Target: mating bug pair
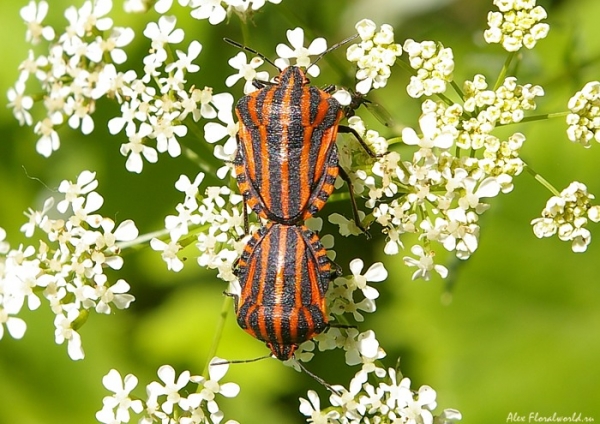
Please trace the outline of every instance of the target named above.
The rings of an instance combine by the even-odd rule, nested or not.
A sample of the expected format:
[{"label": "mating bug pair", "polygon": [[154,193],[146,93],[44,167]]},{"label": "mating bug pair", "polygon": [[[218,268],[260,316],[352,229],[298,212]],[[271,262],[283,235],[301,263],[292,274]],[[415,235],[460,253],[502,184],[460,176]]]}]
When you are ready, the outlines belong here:
[{"label": "mating bug pair", "polygon": [[[354,134],[370,156],[377,157],[354,130],[338,125],[344,114],[343,108],[330,92],[311,85],[303,70],[295,65],[281,70],[275,83],[254,81],[258,90],[240,99],[235,108],[240,127],[237,137],[238,147],[234,162],[237,184],[246,204],[262,218],[270,221],[253,234],[236,265],[235,272],[240,281],[241,293],[236,299],[236,311],[238,324],[251,335],[265,342],[274,356],[281,360],[290,359],[299,345],[325,330],[328,325],[325,296],[329,283],[337,274],[337,266],[330,261],[317,235],[302,223],[322,209],[333,191],[338,174],[349,184],[354,217],[358,227],[367,232],[360,222],[350,180],[340,166],[335,142],[338,132],[349,132]],[[230,40],[226,39],[230,44],[258,55],[275,66],[271,61],[259,53]],[[325,54],[354,38],[353,36],[328,49],[313,64]]]}]

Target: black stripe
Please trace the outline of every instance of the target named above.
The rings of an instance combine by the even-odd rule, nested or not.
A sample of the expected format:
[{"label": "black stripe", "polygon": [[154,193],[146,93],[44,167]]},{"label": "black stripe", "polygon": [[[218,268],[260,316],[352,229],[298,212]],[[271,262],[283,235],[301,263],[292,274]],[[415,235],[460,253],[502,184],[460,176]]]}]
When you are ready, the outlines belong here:
[{"label": "black stripe", "polygon": [[315,121],[318,114],[320,104],[322,99],[321,96],[321,90],[313,86],[309,86],[309,102],[310,100],[309,108],[310,114],[309,121],[312,126]]}]

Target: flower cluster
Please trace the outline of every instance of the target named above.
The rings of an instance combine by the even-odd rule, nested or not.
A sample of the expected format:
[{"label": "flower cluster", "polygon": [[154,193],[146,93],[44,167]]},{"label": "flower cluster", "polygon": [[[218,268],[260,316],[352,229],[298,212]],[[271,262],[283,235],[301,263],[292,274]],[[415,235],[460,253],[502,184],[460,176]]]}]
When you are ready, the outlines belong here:
[{"label": "flower cluster", "polygon": [[446,48],[432,41],[417,42],[411,39],[407,39],[402,47],[409,57],[410,66],[417,71],[416,75],[411,77],[407,90],[408,94],[414,98],[418,98],[422,96],[430,96],[434,94],[446,92],[446,84],[452,81],[453,77],[454,65],[453,53],[450,48]]},{"label": "flower cluster", "polygon": [[[351,381],[348,389],[341,386],[332,386],[336,392],[329,396],[330,407],[321,408],[321,402],[316,392],[310,390],[307,395],[308,399],[300,398],[300,412],[314,423],[343,423],[356,424],[366,422],[423,423],[439,423],[448,424],[462,420],[462,416],[460,412],[454,409],[445,409],[438,416],[433,414],[437,406],[435,390],[428,386],[421,386],[417,391],[411,390],[411,382],[410,378],[404,378],[394,369],[373,368],[360,370]],[[372,384],[376,380],[376,385]]]},{"label": "flower cluster", "polygon": [[[216,25],[221,23],[233,13],[237,14],[244,20],[253,13],[260,9],[268,2],[276,4],[281,3],[281,0],[179,0],[179,4],[191,8],[190,16],[200,20],[207,19],[211,25]],[[154,9],[161,14],[167,13],[171,8],[173,4],[173,0],[158,0],[154,2],[150,2],[145,0],[125,0],[124,5],[124,11],[131,13],[142,13],[147,12],[154,4]]]},{"label": "flower cluster", "polygon": [[[193,63],[201,52],[202,46],[198,41],[191,41],[187,51],[176,50],[177,60],[172,60],[167,52],[168,45],[182,43],[184,35],[183,30],[176,28],[176,18],[169,16],[161,16],[157,23],[149,23],[143,33],[152,42],[148,55],[143,58],[144,74],[139,78],[133,70],[111,76],[120,84],[111,87],[110,95],[116,98],[121,105],[121,115],[109,120],[108,127],[112,135],[124,130],[129,142],[121,145],[121,153],[127,157],[126,168],[132,172],[140,173],[144,167],[142,158],[151,163],[157,162],[157,153],[167,152],[172,158],[182,154],[179,139],[187,134],[188,128],[182,123],[189,115],[196,123],[201,117],[211,119],[216,117],[223,102],[227,102],[227,95],[213,94],[212,87],[186,89],[187,74],[198,72],[199,66]],[[148,145],[154,139],[157,148]]]},{"label": "flower cluster", "polygon": [[567,117],[566,121],[569,126],[567,130],[567,135],[570,141],[582,144],[585,147],[590,147],[590,141],[593,139],[600,143],[600,82],[596,81],[589,82],[569,100],[568,107],[571,113]]},{"label": "flower cluster", "polygon": [[[525,140],[523,134],[516,132],[503,141],[491,132],[498,126],[521,122],[526,112],[536,109],[536,98],[545,94],[540,86],[529,84],[520,85],[512,75],[499,82],[497,88],[489,89],[484,75],[475,75],[472,81],[465,81],[462,92],[456,84],[451,85],[458,93],[462,102],[453,102],[445,95],[439,100],[425,99],[422,104],[422,115],[419,121],[420,133],[407,126],[402,132],[402,142],[416,149],[408,161],[394,151],[374,161],[370,158],[362,159],[340,142],[340,164],[345,168],[353,183],[355,193],[367,197],[366,206],[373,209],[370,219],[380,224],[388,239],[383,251],[388,254],[397,254],[403,246],[401,237],[405,232],[418,235],[419,244],[410,248],[415,257],[404,256],[406,266],[416,267],[413,278],[429,279],[433,271],[444,277],[449,273],[445,267],[434,262],[435,248],[431,242],[437,242],[449,251],[455,251],[457,258],[466,259],[477,249],[479,234],[479,216],[490,206],[482,200],[512,191],[514,177],[522,172],[524,165],[518,154]],[[429,41],[418,43],[409,39],[402,46],[408,54],[411,67],[417,71],[407,89],[413,98],[425,95],[445,94],[453,77],[454,64],[451,50]],[[389,141],[380,142],[379,134],[368,129],[357,115],[349,119],[349,125],[369,144],[387,146]],[[360,234],[350,221],[339,215],[332,215],[330,221],[339,225],[341,235]],[[366,61],[368,53],[356,50],[352,61],[358,61],[360,53]]]},{"label": "flower cluster", "polygon": [[[276,50],[278,57],[273,63],[277,67],[282,70],[292,65],[291,59],[295,59],[294,66],[303,67],[306,73],[311,76],[315,77],[320,74],[320,68],[315,64],[311,63],[310,57],[320,55],[327,50],[327,41],[323,38],[317,38],[312,41],[308,47],[304,47],[304,30],[299,27],[285,32],[290,46],[282,43],[277,45]],[[237,73],[227,77],[226,82],[227,87],[231,87],[241,79],[245,80],[244,91],[245,95],[256,90],[255,81],[269,81],[269,73],[265,71],[257,71],[255,70],[265,62],[261,57],[253,57],[248,63],[245,53],[241,52],[229,60],[228,64],[238,71]]]},{"label": "flower cluster", "polygon": [[[402,246],[401,234],[413,233],[418,235],[422,245],[410,248],[416,258],[408,256],[404,258],[406,264],[417,268],[412,277],[429,279],[433,271],[444,277],[448,274],[444,266],[434,263],[435,251],[430,242],[438,242],[447,250],[456,252],[457,258],[466,259],[477,249],[479,233],[478,216],[490,207],[483,200],[512,190],[513,177],[521,173],[524,165],[518,154],[526,137],[516,132],[503,141],[490,133],[498,125],[522,121],[524,112],[535,108],[535,98],[544,94],[540,86],[520,85],[510,76],[497,90],[488,90],[484,76],[477,75],[474,80],[465,82],[464,102],[448,104],[442,101],[425,100],[422,105],[423,114],[420,119],[420,135],[409,126],[402,131],[403,144],[416,147],[411,160],[404,160],[395,151],[370,164],[364,162],[358,171],[349,173],[354,183],[355,192],[368,198],[366,206],[373,209],[372,218],[382,226],[387,239],[384,251],[388,254],[397,254]],[[337,215],[329,219],[340,226],[341,234],[357,234],[350,227],[350,221]],[[349,125],[365,138],[369,135],[361,119],[356,116],[349,120]],[[342,144],[340,152],[342,166],[352,165],[352,160],[346,158],[347,153]],[[481,151],[480,158],[473,157],[471,149]],[[456,157],[449,151],[453,147],[458,148]],[[377,140],[378,134],[372,134],[368,138]]]},{"label": "flower cluster", "polygon": [[356,91],[363,94],[367,93],[372,89],[380,88],[385,86],[391,74],[391,67],[402,52],[401,45],[394,43],[394,35],[393,28],[389,25],[382,25],[378,32],[375,23],[367,19],[363,19],[357,23],[355,27],[361,39],[361,43],[352,45],[348,48],[346,56],[348,61],[355,62],[358,68],[356,75],[358,82],[356,86]]},{"label": "flower cluster", "polygon": [[540,21],[547,19],[547,14],[543,7],[536,4],[536,0],[494,0],[493,2],[498,8],[500,12],[488,12],[488,23],[489,27],[484,33],[484,38],[487,43],[500,43],[509,52],[515,52],[519,50],[524,46],[529,49],[533,48],[538,40],[545,38],[549,31],[549,25]]},{"label": "flower cluster", "polygon": [[[192,376],[189,371],[184,371],[176,379],[176,372],[171,366],[165,365],[159,368],[158,375],[161,382],[154,381],[146,386],[147,399],[143,400],[130,396],[137,385],[139,379],[130,373],[123,379],[117,370],[112,369],[103,379],[104,386],[114,394],[103,399],[103,408],[95,414],[99,422],[109,424],[129,423],[131,419],[131,411],[140,416],[139,424],[150,424],[156,422],[185,424],[220,423],[224,417],[224,413],[220,410],[216,400],[216,394],[228,398],[235,397],[239,392],[239,386],[234,383],[220,383],[228,369],[229,365],[219,358],[215,357],[210,362],[208,378],[200,376]],[[228,420],[224,424],[238,424],[233,420]]]},{"label": "flower cluster", "polygon": [[204,178],[204,173],[199,173],[193,182],[186,176],[182,175],[175,185],[176,189],[184,193],[184,201],[176,206],[177,215],[170,215],[165,218],[165,227],[168,232],[168,241],[164,241],[159,238],[152,238],[151,247],[155,250],[162,252],[161,255],[170,270],[177,272],[183,268],[183,263],[177,254],[182,248],[194,242],[199,252],[197,260],[201,267],[218,270],[218,277],[229,283],[235,280],[232,270],[234,263],[243,249],[244,223],[242,212],[242,197],[223,186],[208,186],[202,195],[199,192],[199,187]]},{"label": "flower cluster", "polygon": [[[56,129],[66,123],[73,129],[80,129],[83,134],[90,134],[94,128],[94,122],[91,116],[95,110],[97,100],[106,94],[115,81],[115,64],[124,63],[127,57],[122,48],[130,43],[134,36],[133,30],[125,27],[113,27],[113,20],[106,16],[112,8],[112,1],[104,1],[94,2],[86,1],[81,8],[70,7],[65,11],[65,16],[69,23],[64,33],[56,39],[54,30],[49,27],[42,27],[42,21],[48,9],[46,1],[32,2],[21,10],[21,16],[29,27],[28,38],[35,45],[43,38],[50,42],[48,54],[36,56],[30,51],[28,57],[19,66],[20,74],[15,85],[9,92],[8,97],[15,116],[22,125],[34,126],[34,133],[39,136],[36,147],[37,152],[47,157],[59,148],[61,142]],[[30,110],[34,104],[32,96],[25,93],[29,80],[35,80],[44,94],[42,100],[46,117],[34,123]]]},{"label": "flower cluster", "polygon": [[5,234],[3,229],[0,234],[0,324],[6,324],[11,337],[21,338],[25,331],[25,323],[16,316],[26,302],[30,310],[36,309],[42,304],[38,294],[43,296],[56,316],[54,321],[56,343],[61,344],[67,341],[69,355],[74,360],[82,359],[84,355],[78,330],[84,323],[90,310],[109,315],[114,308],[125,309],[135,298],[128,293],[130,286],[125,280],[120,279],[111,283],[105,273],[106,268],[120,270],[123,264],[118,243],[134,240],[139,232],[131,220],[124,221],[116,229],[114,221],[96,213],[103,203],[103,198],[95,190],[98,184],[94,173],[83,171],[74,183],[64,180],[57,190],[65,196],[56,205],[56,212],[67,215],[67,219],[51,218],[50,213],[54,209],[55,199],[51,197],[46,200],[41,211],[30,210],[26,214],[30,220],[20,228],[27,238],[40,237],[39,247],[21,245],[16,249],[12,249],[3,241]]},{"label": "flower cluster", "polygon": [[[361,312],[375,312],[375,299],[380,295],[376,289],[367,285],[368,282],[379,282],[387,278],[387,272],[381,263],[374,264],[362,275],[363,262],[359,259],[354,259],[349,266],[353,275],[346,277],[339,277],[332,283],[327,294],[327,302],[329,306],[331,326],[324,332],[318,335],[312,340],[307,341],[300,345],[293,358],[283,363],[300,371],[299,361],[308,362],[314,357],[315,343],[320,351],[330,350],[340,348],[345,351],[346,363],[350,365],[362,364],[363,369],[373,369],[375,361],[384,357],[385,353],[376,339],[373,331],[369,330],[361,333],[355,328],[346,328],[345,324],[340,327],[336,326],[335,322],[349,322],[342,314],[352,314],[354,320],[359,322],[363,320]],[[308,220],[312,228],[323,224],[319,220]],[[358,302],[354,298],[357,291],[362,292],[363,299]],[[331,245],[329,238],[325,235],[322,239],[324,244]]]},{"label": "flower cluster", "polygon": [[600,206],[596,205],[592,206],[591,201],[594,197],[583,183],[573,182],[557,196],[551,196],[542,212],[542,217],[532,220],[534,234],[539,238],[552,236],[557,233],[560,240],[572,242],[572,251],[577,252],[585,252],[591,240],[591,233],[585,227],[589,221],[600,222]]},{"label": "flower cluster", "polygon": [[[79,128],[85,134],[92,132],[95,125],[92,117],[97,100],[103,97],[114,99],[120,104],[121,114],[108,122],[109,131],[114,134],[124,131],[128,141],[121,146],[120,152],[127,157],[126,169],[139,174],[143,169],[144,160],[151,163],[157,162],[159,153],[167,152],[172,158],[182,154],[179,139],[187,134],[188,128],[182,123],[189,115],[196,122],[202,117],[208,119],[217,117],[219,109],[230,109],[227,96],[214,94],[211,87],[186,89],[188,74],[198,72],[199,66],[194,63],[203,48],[199,42],[193,40],[186,51],[175,50],[174,59],[168,51],[171,45],[183,42],[184,31],[176,28],[176,19],[171,16],[161,16],[157,23],[149,23],[143,33],[152,43],[148,55],[143,58],[144,70],[140,77],[133,69],[122,73],[114,66],[124,63],[128,57],[122,48],[131,42],[135,33],[129,28],[113,27],[112,19],[105,17],[112,9],[112,1],[106,0],[94,3],[87,1],[80,9],[70,8],[64,13],[69,23],[64,33],[48,46],[48,54],[35,57],[32,52],[20,66],[21,73],[13,88],[8,91],[9,105],[18,121],[23,125],[33,125],[35,133],[40,136],[36,150],[46,157],[61,146],[57,129],[66,122],[71,128]],[[48,5],[42,0],[37,6],[33,1],[21,12],[30,28],[31,42],[39,42],[41,35],[48,39],[53,32],[40,25]],[[32,96],[26,93],[27,83],[33,77],[42,88],[45,118],[34,124],[30,111],[34,104]],[[97,34],[106,34],[104,39]]]},{"label": "flower cluster", "polygon": [[[309,362],[312,358],[316,343],[320,352],[340,348],[345,352],[346,361],[347,365],[370,364],[386,355],[378,344],[373,331],[369,330],[361,333],[355,328],[345,328],[347,322],[353,321],[360,322],[364,321],[363,312],[371,313],[376,310],[375,300],[379,295],[378,291],[366,283],[384,281],[387,277],[387,272],[382,263],[376,263],[370,266],[365,273],[361,274],[364,265],[362,260],[356,259],[350,262],[351,275],[337,278],[331,283],[326,296],[331,326],[312,340],[307,341],[301,344],[291,360],[284,363],[299,370],[296,361]],[[324,244],[331,246],[327,237],[323,237]],[[360,300],[356,299],[356,294],[360,292]],[[342,327],[337,327],[336,323],[343,323]]]}]

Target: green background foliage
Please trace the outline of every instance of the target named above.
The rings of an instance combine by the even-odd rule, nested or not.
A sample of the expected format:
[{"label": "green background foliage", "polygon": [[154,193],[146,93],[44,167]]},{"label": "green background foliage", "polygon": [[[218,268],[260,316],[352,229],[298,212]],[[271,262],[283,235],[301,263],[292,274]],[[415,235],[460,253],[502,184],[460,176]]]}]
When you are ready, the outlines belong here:
[{"label": "green background foliage", "polygon": [[[350,259],[361,256],[367,265],[382,260],[390,272],[387,282],[375,284],[381,293],[377,310],[358,329],[374,329],[387,354],[385,365],[393,367],[399,357],[403,373],[412,379],[414,388],[426,383],[438,391],[438,405],[460,409],[465,423],[503,423],[511,412],[569,415],[577,412],[600,421],[599,387],[600,373],[599,242],[594,240],[585,254],[575,254],[557,238],[536,240],[529,222],[539,214],[551,194],[525,173],[515,180],[515,191],[492,200],[492,208],[482,216],[480,247],[468,262],[460,262],[439,248],[438,256],[450,269],[450,280],[413,281],[400,256],[383,256],[383,237],[377,236],[367,244],[363,238],[337,239],[338,262],[346,272]],[[93,423],[105,392],[100,379],[112,368],[138,376],[140,397],[162,363],[200,374],[205,366],[224,298],[225,285],[212,273],[196,266],[193,248],[183,252],[189,260],[181,274],[168,273],[158,253],[145,249],[125,256],[125,268],[113,277],[127,279],[136,298],[130,309],[107,316],[92,315],[81,331],[86,358],[76,363],[69,359],[65,347],[54,344],[53,314],[44,307],[22,315],[29,327],[22,341],[6,336],[0,342],[0,424],[46,424]],[[372,0],[284,0],[280,6],[267,4],[243,32],[238,17],[216,27],[188,18],[177,5],[178,25],[186,30],[185,48],[193,38],[204,44],[196,86],[212,85],[217,93],[226,90],[223,79],[232,72],[225,62],[238,52],[220,40],[225,36],[242,41],[272,58],[276,44],[285,41],[285,30],[300,25],[306,29],[308,38],[325,35],[330,44],[352,33],[354,23],[364,17],[395,26],[397,43],[409,38],[438,40],[454,51],[458,84],[480,72],[494,82],[507,54],[500,47],[485,45],[482,36],[491,0],[422,1]],[[195,175],[199,169],[187,159],[161,156],[157,165],[145,165],[142,176],[127,173],[118,150],[124,135],[109,136],[105,122],[118,113],[118,106],[102,100],[95,115],[96,130],[88,137],[67,128],[60,130],[61,148],[47,160],[35,153],[35,137],[29,129],[19,127],[8,109],[0,107],[0,225],[7,230],[12,247],[27,242],[18,231],[28,207],[39,208],[62,179],[73,179],[84,169],[96,170],[105,202],[102,213],[119,221],[132,217],[142,233],[158,230],[181,196],[172,188],[179,174]],[[598,78],[600,67],[599,2],[595,0],[539,1],[549,13],[550,35],[532,51],[523,51],[518,82],[542,85],[546,92],[535,114],[566,110],[567,99],[587,81]],[[219,403],[227,416],[243,423],[299,423],[298,398],[313,388],[326,397],[326,392],[311,378],[283,366],[274,359],[232,366],[224,381],[235,381],[242,387],[239,397]],[[568,141],[564,119],[523,124],[518,129],[528,137],[521,154],[525,161],[561,190],[574,180],[586,183],[590,192],[600,194],[600,145],[587,150]],[[0,69],[0,93],[5,93],[17,76],[17,66],[26,56],[25,29],[17,13],[26,1],[1,4],[0,28],[3,65]],[[407,74],[397,66],[388,87],[374,94],[400,125],[416,126],[420,103],[406,95]],[[231,307],[217,354],[226,359],[248,359],[267,354],[266,347],[237,328]],[[341,352],[319,353],[307,367],[330,383],[346,384],[357,369],[346,368]],[[140,63],[148,43],[141,35],[148,16],[125,15],[115,1],[115,26],[132,26],[138,37],[128,49],[129,64]],[[316,85],[349,83],[341,50],[326,58]],[[66,23],[61,13],[71,2],[51,0],[48,22],[58,29]],[[211,161],[211,152],[192,131],[182,142]],[[321,217],[337,210],[349,217],[349,203],[342,201],[328,204]],[[386,136],[398,136],[371,119],[372,125]],[[333,233],[335,228],[326,225],[322,233]],[[240,86],[234,88],[236,99],[242,94]]]}]

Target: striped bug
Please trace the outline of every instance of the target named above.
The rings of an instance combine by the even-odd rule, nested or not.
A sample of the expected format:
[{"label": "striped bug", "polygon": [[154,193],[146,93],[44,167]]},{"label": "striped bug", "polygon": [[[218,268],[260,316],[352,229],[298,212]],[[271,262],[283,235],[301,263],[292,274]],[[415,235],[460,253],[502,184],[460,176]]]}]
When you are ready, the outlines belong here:
[{"label": "striped bug", "polygon": [[326,251],[316,234],[305,226],[291,226],[270,222],[253,233],[237,263],[234,271],[240,282],[241,292],[240,296],[234,295],[236,306],[237,321],[241,328],[257,339],[264,341],[274,356],[283,361],[290,359],[299,345],[325,330],[329,324],[325,306],[325,296],[329,283],[338,273],[337,266],[326,256]]},{"label": "striped bug", "polygon": [[[329,89],[323,90],[311,85],[304,71],[299,66],[289,66],[281,71],[274,83],[255,81],[255,86],[259,89],[239,99],[235,109],[239,124],[239,131],[237,136],[238,146],[234,162],[237,183],[245,202],[262,218],[288,225],[299,224],[322,209],[333,191],[336,178],[339,174],[348,184],[354,217],[359,228],[366,232],[360,221],[351,183],[347,175],[339,165],[338,153],[335,143],[338,132],[351,132],[371,157],[381,157],[370,149],[355,130],[339,124],[345,112],[340,104],[331,94]],[[231,44],[259,56],[272,65],[277,66],[263,55],[230,39],[224,39]],[[319,56],[313,64],[330,51],[351,40],[354,36],[334,45]]]}]

